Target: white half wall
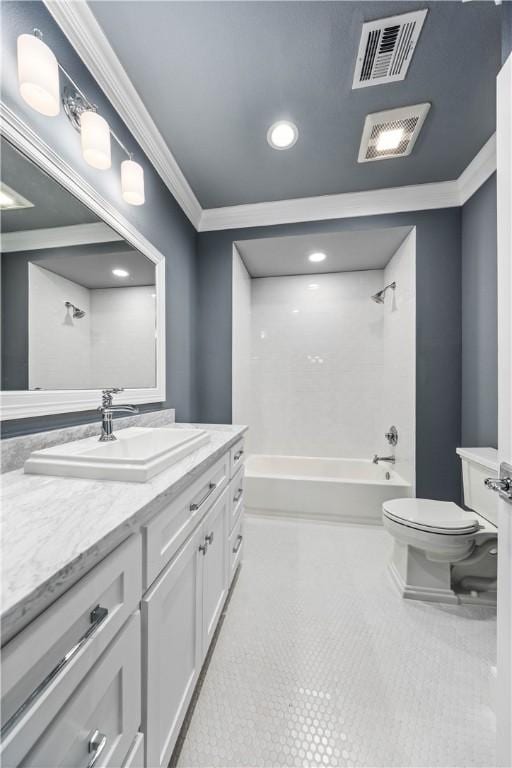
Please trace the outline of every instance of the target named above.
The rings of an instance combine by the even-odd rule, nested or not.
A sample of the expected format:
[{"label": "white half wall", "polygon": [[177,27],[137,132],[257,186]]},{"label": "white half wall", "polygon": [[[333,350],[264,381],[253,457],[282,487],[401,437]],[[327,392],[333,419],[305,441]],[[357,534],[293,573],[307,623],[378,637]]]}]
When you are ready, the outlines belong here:
[{"label": "white half wall", "polygon": [[[379,415],[379,435],[378,452],[386,456],[393,450],[397,460],[395,468],[400,475],[414,485],[415,481],[415,447],[416,311],[416,286],[415,263],[416,231],[413,230],[389,262],[384,271],[384,285],[395,281],[397,286],[395,291],[388,291],[382,308],[384,321],[383,344],[385,375],[382,382],[382,405]],[[383,437],[391,425],[396,425],[399,435],[398,445],[393,449]]]},{"label": "white half wall", "polygon": [[[236,424],[248,423],[250,416],[251,384],[251,279],[236,247],[233,247],[232,286],[232,318],[232,375],[233,379],[232,394],[232,421]],[[247,437],[249,451],[252,436],[250,432]]]}]

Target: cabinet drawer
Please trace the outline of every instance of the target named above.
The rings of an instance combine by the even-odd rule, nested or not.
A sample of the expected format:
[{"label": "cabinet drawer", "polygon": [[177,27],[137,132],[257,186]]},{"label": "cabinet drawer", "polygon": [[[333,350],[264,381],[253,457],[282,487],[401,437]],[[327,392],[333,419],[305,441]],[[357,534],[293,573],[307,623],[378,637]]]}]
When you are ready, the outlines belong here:
[{"label": "cabinet drawer", "polygon": [[192,531],[222,492],[228,483],[230,464],[230,453],[226,454],[190,487],[143,528],[145,547],[145,588],[147,589],[185,541]]},{"label": "cabinet drawer", "polygon": [[244,468],[242,465],[231,481],[229,493],[230,493],[230,518],[229,531],[231,532],[234,525],[243,507],[244,501]]},{"label": "cabinet drawer", "polygon": [[111,553],[12,640],[2,650],[2,740],[5,747],[30,720],[30,733],[33,741],[40,736],[136,607],[140,601],[142,564],[140,535],[133,535]]},{"label": "cabinet drawer", "polygon": [[232,478],[237,471],[239,467],[243,464],[245,459],[244,446],[244,439],[241,439],[231,448],[230,453],[230,475]]},{"label": "cabinet drawer", "polygon": [[91,765],[96,753],[98,768],[121,766],[138,730],[140,719],[140,615],[138,611],[131,616],[127,624],[96,663],[38,739],[32,730],[30,719],[2,751],[2,766],[17,766],[21,763],[26,768],[84,768]]},{"label": "cabinet drawer", "polygon": [[144,735],[141,733],[137,733],[132,743],[128,754],[122,764],[122,768],[144,768]]},{"label": "cabinet drawer", "polygon": [[231,583],[239,564],[242,560],[244,543],[243,532],[244,515],[243,511],[239,516],[229,538],[229,583]]}]

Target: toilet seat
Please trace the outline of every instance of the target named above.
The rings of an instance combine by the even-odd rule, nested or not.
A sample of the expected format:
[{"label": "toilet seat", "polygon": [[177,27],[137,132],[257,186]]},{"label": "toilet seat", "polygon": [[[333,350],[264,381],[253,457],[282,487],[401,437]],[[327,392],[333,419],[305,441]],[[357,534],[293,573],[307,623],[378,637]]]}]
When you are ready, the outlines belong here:
[{"label": "toilet seat", "polygon": [[383,515],[389,520],[404,526],[429,533],[435,533],[447,535],[466,535],[476,532],[479,528],[479,517],[472,511],[463,509],[452,502],[435,501],[426,499],[404,498],[383,502]]}]

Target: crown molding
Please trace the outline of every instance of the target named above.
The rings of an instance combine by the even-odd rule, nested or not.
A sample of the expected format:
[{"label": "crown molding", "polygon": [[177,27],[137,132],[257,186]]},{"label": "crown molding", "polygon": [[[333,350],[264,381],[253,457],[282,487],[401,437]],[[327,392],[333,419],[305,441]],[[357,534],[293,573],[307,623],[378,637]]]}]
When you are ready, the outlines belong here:
[{"label": "crown molding", "polygon": [[173,155],[116,55],[92,12],[84,0],[44,0],[45,6],[74,48],[112,105],[143,150],[162,179],[182,209],[197,230],[203,209]]},{"label": "crown molding", "polygon": [[496,134],[492,135],[457,180],[341,194],[267,202],[203,210],[198,231],[211,231],[343,218],[348,218],[462,206],[496,169]]},{"label": "crown molding", "polygon": [[53,248],[119,241],[124,241],[123,237],[101,221],[96,223],[82,224],[30,230],[23,230],[1,234],[1,253],[8,253]]},{"label": "crown molding", "polygon": [[204,210],[200,222],[199,231],[209,231],[253,227],[366,216],[459,206],[459,194],[456,180],[437,183],[426,184],[350,193],[260,203]]},{"label": "crown molding", "polygon": [[457,182],[459,190],[460,205],[464,205],[469,199],[485,182],[496,171],[497,165],[496,140],[496,133],[494,133],[484,145],[467,167],[458,178]]}]

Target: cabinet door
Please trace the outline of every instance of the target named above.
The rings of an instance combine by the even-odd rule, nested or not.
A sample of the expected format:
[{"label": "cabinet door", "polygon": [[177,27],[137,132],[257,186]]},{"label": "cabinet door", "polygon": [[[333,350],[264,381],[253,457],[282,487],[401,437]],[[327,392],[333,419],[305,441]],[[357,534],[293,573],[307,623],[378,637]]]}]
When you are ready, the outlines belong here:
[{"label": "cabinet door", "polygon": [[[22,757],[25,741],[17,746],[13,743],[11,754],[2,754],[2,766],[21,766],[28,768],[81,768],[96,761],[97,768],[120,766],[138,729],[140,721],[140,616],[137,611],[130,619],[60,711],[31,749]],[[31,735],[29,726],[26,736]]]},{"label": "cabinet door", "polygon": [[196,532],[162,573],[142,600],[143,632],[143,727],[146,743],[146,764],[152,768],[167,766],[194,689],[201,665],[202,611],[201,604],[203,557],[199,549],[203,539],[203,529],[200,525]]},{"label": "cabinet door", "polygon": [[203,556],[204,561],[203,576],[203,659],[206,654],[217,625],[227,593],[228,579],[228,545],[230,506],[230,497],[227,489],[206,516],[203,523],[204,543],[208,546]]}]

